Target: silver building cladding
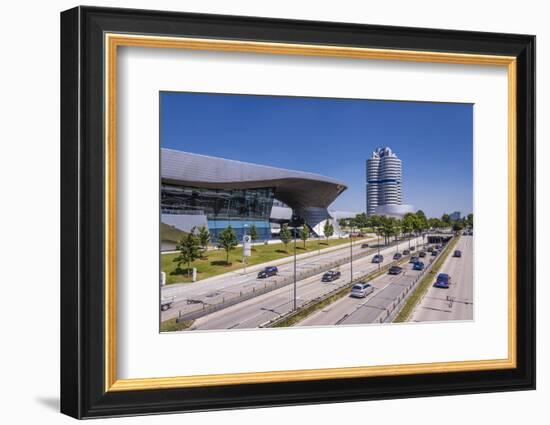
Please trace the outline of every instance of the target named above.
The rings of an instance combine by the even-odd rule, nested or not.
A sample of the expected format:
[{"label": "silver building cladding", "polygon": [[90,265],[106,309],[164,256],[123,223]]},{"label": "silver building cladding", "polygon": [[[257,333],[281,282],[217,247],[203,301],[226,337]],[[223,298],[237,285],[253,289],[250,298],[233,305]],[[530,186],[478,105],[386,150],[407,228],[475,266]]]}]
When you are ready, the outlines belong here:
[{"label": "silver building cladding", "polygon": [[384,147],[375,150],[366,162],[366,212],[369,216],[375,214],[386,206],[398,206],[402,204],[402,162],[392,150],[388,147]]},{"label": "silver building cladding", "polygon": [[312,173],[290,170],[162,148],[161,153],[161,201],[162,221],[186,231],[186,222],[197,222],[197,215],[205,217],[211,231],[216,235],[216,229],[221,229],[230,224],[239,233],[240,228],[253,224],[257,227],[261,227],[268,223],[275,199],[286,204],[312,228],[324,220],[331,218],[326,208],[348,187],[343,183],[332,178]]}]

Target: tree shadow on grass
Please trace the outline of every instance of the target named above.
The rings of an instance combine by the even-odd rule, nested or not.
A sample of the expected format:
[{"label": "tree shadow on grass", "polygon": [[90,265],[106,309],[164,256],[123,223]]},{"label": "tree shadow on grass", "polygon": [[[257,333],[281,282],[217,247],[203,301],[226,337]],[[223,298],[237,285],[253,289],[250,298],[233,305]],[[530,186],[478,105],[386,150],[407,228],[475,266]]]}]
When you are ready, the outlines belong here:
[{"label": "tree shadow on grass", "polygon": [[232,265],[232,263],[224,260],[215,260],[217,261],[212,261],[209,263],[213,266],[224,266],[228,267]]},{"label": "tree shadow on grass", "polygon": [[171,270],[170,275],[187,275],[192,273],[192,269],[176,267],[172,272]]},{"label": "tree shadow on grass", "polygon": [[290,252],[280,249],[278,249],[274,252],[283,254],[287,254]]}]

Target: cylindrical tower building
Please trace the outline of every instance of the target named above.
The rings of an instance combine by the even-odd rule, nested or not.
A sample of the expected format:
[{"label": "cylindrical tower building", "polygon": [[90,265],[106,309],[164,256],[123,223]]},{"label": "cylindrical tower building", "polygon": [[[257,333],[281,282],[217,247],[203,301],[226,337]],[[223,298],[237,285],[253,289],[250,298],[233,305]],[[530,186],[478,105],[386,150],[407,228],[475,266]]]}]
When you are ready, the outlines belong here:
[{"label": "cylindrical tower building", "polygon": [[402,205],[402,191],[401,187],[402,179],[402,162],[392,151],[389,147],[383,147],[376,150],[372,153],[371,158],[367,159],[366,168],[366,178],[367,182],[366,193],[366,209],[367,215],[374,215],[377,207],[388,205]]}]

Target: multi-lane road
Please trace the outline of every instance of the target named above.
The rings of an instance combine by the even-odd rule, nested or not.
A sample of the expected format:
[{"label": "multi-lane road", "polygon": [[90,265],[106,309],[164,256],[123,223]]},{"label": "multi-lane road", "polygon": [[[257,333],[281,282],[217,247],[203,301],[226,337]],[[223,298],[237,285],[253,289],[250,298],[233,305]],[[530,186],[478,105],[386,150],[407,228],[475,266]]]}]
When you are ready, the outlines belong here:
[{"label": "multi-lane road", "polygon": [[[344,297],[298,323],[297,326],[320,326],[361,324],[374,323],[386,318],[389,312],[408,292],[415,281],[419,280],[419,271],[412,270],[412,264],[405,264],[403,273],[396,275],[385,274],[371,281],[374,291],[370,296],[362,299],[353,298],[350,296]],[[453,250],[461,250],[462,256],[458,258],[452,256],[453,252],[450,252],[438,273],[448,273],[451,277],[451,285],[449,289],[441,289],[431,286],[408,320],[411,321],[465,320],[472,319],[473,311],[473,283],[472,266],[473,260],[472,245],[473,238],[469,236],[461,236]],[[426,264],[436,259],[430,256],[423,259]]]},{"label": "multi-lane road", "polygon": [[[171,309],[161,313],[162,321],[178,316],[180,312],[184,314],[202,308],[202,304],[209,305],[217,304],[250,292],[265,289],[266,286],[275,285],[293,277],[294,267],[292,255],[282,260],[263,265],[277,265],[279,270],[277,276],[261,279],[256,278],[261,265],[249,267],[246,273],[242,269],[192,283],[172,284],[161,287],[161,298],[166,299],[175,299]],[[320,268],[325,268],[332,263],[343,260],[350,255],[350,244],[344,244],[321,250],[317,253],[312,252],[298,256],[296,268],[297,276]],[[367,239],[354,243],[353,248],[354,257],[363,254],[368,248],[360,248]],[[198,303],[188,305],[188,300],[200,301]]]},{"label": "multi-lane road", "polygon": [[[285,313],[289,312],[294,308],[293,285],[291,284],[267,293],[196,319],[190,330],[232,329],[245,328],[255,328]],[[331,283],[321,283],[322,272],[301,280],[297,282],[297,290],[296,305],[298,306],[334,290],[350,282],[351,272],[350,264],[346,263],[336,268],[342,272],[341,278]],[[373,250],[370,255],[353,260],[353,274],[355,278],[378,269],[379,265],[372,262],[372,257],[377,251]],[[393,254],[396,250],[396,245],[380,249],[380,253],[384,255],[384,261],[381,266],[391,262]],[[292,273],[294,265],[290,264],[279,268],[281,272]],[[331,256],[349,255],[349,246],[346,253],[346,249],[332,252]],[[263,285],[262,281],[256,278],[255,272],[250,283]],[[409,246],[407,242],[399,244],[400,251]],[[422,238],[412,239],[411,244],[418,245]],[[308,264],[316,259],[307,259]],[[172,309],[177,311],[177,306]]]},{"label": "multi-lane road", "polygon": [[453,257],[451,253],[440,269],[438,273],[448,273],[451,277],[451,284],[449,289],[443,289],[434,287],[430,287],[421,301],[414,310],[409,320],[416,322],[436,321],[459,320],[473,320],[473,236],[461,236],[454,250],[461,250],[462,257]]}]

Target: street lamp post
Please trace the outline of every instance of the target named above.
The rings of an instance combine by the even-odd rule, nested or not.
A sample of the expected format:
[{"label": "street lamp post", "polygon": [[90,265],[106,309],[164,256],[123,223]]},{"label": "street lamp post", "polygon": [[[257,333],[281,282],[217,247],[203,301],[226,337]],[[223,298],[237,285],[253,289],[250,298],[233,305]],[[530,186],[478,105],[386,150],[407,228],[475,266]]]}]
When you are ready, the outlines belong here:
[{"label": "street lamp post", "polygon": [[293,309],[296,310],[297,306],[297,300],[296,302],[297,294],[297,290],[296,269],[296,227],[294,227],[294,273],[293,294]]},{"label": "street lamp post", "polygon": [[351,227],[350,240],[350,274],[351,272],[350,279],[350,283],[354,282],[353,281],[353,238],[353,226]]}]

